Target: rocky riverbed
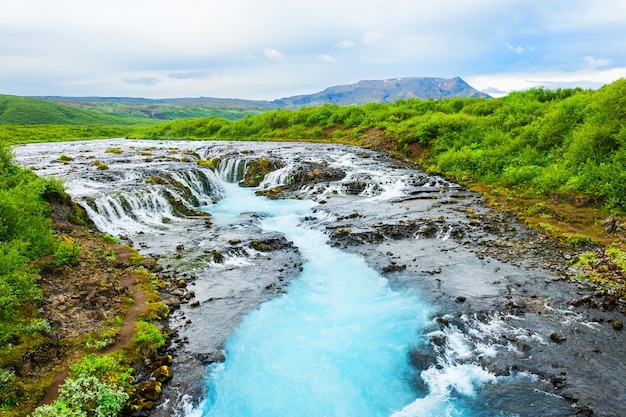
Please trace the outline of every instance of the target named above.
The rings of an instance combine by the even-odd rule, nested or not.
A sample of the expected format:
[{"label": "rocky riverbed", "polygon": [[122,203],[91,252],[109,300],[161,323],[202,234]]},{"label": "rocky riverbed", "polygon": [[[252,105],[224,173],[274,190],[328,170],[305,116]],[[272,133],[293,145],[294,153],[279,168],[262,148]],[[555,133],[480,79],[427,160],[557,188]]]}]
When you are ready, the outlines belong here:
[{"label": "rocky riverbed", "polygon": [[[500,379],[466,402],[481,401],[482,415],[524,416],[625,415],[626,337],[621,329],[626,304],[610,291],[593,288],[578,278],[585,272],[575,264],[584,252],[602,252],[595,247],[575,246],[555,241],[516,222],[510,215],[487,208],[481,197],[447,180],[420,172],[418,167],[391,159],[387,155],[351,147],[307,144],[140,142],[115,140],[61,144],[58,150],[74,159],[66,166],[34,144],[18,149],[17,159],[43,173],[66,177],[72,195],[96,216],[105,230],[119,235],[155,261],[149,266],[165,280],[161,295],[174,311],[170,318],[174,376],[162,402],[151,415],[182,415],[206,396],[208,364],[223,360],[224,342],[247,313],[261,303],[283,293],[299,272],[303,261],[296,246],[279,234],[264,232],[258,225],[259,212],[239,217],[236,226],[213,224],[210,218],[192,211],[221,198],[210,181],[216,169],[228,180],[242,180],[242,185],[258,187],[258,194],[273,198],[309,199],[318,203],[304,221],[310,227],[325,231],[330,245],[363,257],[369,265],[387,279],[392,288],[416,290],[432,307],[432,325],[420,333],[409,357],[421,377],[415,380],[416,387],[425,393],[429,390],[428,373],[445,371],[450,362],[478,364]],[[131,194],[146,189],[153,194],[167,188],[172,196],[169,203],[135,206]],[[202,166],[198,161],[212,161],[201,176],[186,175]],[[100,172],[93,164],[96,159],[111,168]],[[118,211],[106,208],[104,201],[118,201]],[[246,179],[244,172],[252,166],[253,178]],[[464,345],[464,352],[453,349],[457,342]],[[506,378],[524,376],[506,384]],[[154,222],[141,220],[150,214]],[[120,153],[106,152],[115,147]],[[147,201],[145,193],[138,200]]]}]

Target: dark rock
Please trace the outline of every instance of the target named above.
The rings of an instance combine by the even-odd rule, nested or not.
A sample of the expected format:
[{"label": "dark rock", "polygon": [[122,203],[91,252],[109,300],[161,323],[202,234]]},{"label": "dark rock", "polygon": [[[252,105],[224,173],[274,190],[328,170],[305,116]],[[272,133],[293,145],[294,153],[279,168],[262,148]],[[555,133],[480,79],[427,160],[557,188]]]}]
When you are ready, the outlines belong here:
[{"label": "dark rock", "polygon": [[460,303],[462,303],[466,301],[466,297],[464,296],[457,296],[455,300]]},{"label": "dark rock", "polygon": [[256,250],[263,252],[267,252],[286,248],[292,246],[291,242],[287,241],[283,236],[279,238],[271,238],[260,240],[255,240],[250,243],[250,247]]},{"label": "dark rock", "polygon": [[437,362],[436,356],[432,353],[428,352],[420,352],[413,349],[409,354],[410,359],[412,364],[416,369],[421,370],[426,370],[432,365],[436,364]]},{"label": "dark rock", "polygon": [[622,321],[615,321],[612,323],[612,327],[616,330],[622,330],[624,326]]},{"label": "dark rock", "polygon": [[329,167],[327,163],[307,162],[303,162],[296,170],[289,180],[289,184],[290,188],[300,188],[301,185],[323,182],[338,181],[344,178],[346,175],[345,171],[338,168]]},{"label": "dark rock", "polygon": [[224,257],[218,250],[214,249],[211,252],[213,259],[214,262],[217,263],[223,263],[224,261]]},{"label": "dark rock", "polygon": [[406,269],[406,265],[400,265],[395,263],[391,263],[383,268],[383,272],[387,273],[392,272],[402,271]]},{"label": "dark rock", "polygon": [[572,306],[577,307],[581,306],[582,305],[584,301],[581,299],[572,299],[570,303]]},{"label": "dark rock", "polygon": [[550,340],[556,343],[561,343],[565,341],[566,339],[566,337],[561,334],[557,332],[550,334]]}]

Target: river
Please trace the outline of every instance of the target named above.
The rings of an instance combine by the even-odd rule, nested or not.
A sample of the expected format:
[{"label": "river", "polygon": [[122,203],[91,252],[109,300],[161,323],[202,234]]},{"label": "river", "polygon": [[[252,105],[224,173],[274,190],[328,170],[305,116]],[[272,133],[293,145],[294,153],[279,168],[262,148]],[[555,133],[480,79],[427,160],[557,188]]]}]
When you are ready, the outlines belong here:
[{"label": "river", "polygon": [[[593,409],[595,415],[623,415],[626,409],[623,399],[626,344],[623,335],[608,325],[615,313],[572,308],[569,301],[585,290],[563,279],[570,268],[559,249],[545,244],[541,237],[504,215],[485,207],[480,197],[455,184],[380,153],[343,145],[290,143],[138,141],[111,140],[18,146],[15,159],[41,175],[63,177],[74,200],[83,206],[99,230],[115,235],[134,245],[143,255],[157,258],[167,274],[188,279],[187,298],[170,318],[170,326],[177,329],[175,377],[164,401],[153,414],[190,416],[567,416]],[[237,184],[250,166],[261,160],[273,162],[271,172],[257,175],[258,185],[244,188]],[[255,195],[259,191],[278,199]]]}]

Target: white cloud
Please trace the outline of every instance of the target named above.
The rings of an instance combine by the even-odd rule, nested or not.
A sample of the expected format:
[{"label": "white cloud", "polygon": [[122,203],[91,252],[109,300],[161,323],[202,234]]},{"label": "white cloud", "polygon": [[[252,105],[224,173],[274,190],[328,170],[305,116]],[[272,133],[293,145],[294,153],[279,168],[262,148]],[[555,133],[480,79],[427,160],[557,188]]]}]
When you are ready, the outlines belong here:
[{"label": "white cloud", "polygon": [[524,53],[525,50],[524,47],[520,46],[515,47],[510,44],[507,44],[506,47],[510,50],[518,54],[520,54]]},{"label": "white cloud", "polygon": [[319,55],[318,57],[322,62],[336,63],[340,61],[336,58],[332,56],[328,55]]},{"label": "white cloud", "polygon": [[521,91],[536,87],[544,87],[549,89],[578,87],[595,89],[623,77],[626,72],[626,67],[600,70],[590,69],[583,69],[576,71],[547,70],[539,71],[483,74],[482,75],[468,76],[464,78],[468,83],[478,90],[486,92],[494,97],[498,97],[514,91]]},{"label": "white cloud", "polygon": [[265,49],[264,52],[264,56],[269,59],[272,60],[281,61],[284,59],[284,55],[279,51],[275,49]]},{"label": "white cloud", "polygon": [[587,57],[584,57],[584,61],[588,64],[589,67],[595,69],[605,67],[607,67],[611,65],[611,60],[607,59],[597,59],[593,57],[589,56],[585,56]]},{"label": "white cloud", "polygon": [[138,78],[124,78],[123,80],[125,83],[132,84],[151,86],[158,84],[161,81],[157,78],[153,77],[142,77]]},{"label": "white cloud", "polygon": [[355,47],[356,45],[356,43],[350,40],[342,40],[335,45],[336,48],[342,48],[346,49]]},{"label": "white cloud", "polygon": [[364,44],[367,45],[374,45],[382,43],[386,41],[387,39],[386,35],[380,32],[376,31],[372,31],[365,33],[362,38]]}]

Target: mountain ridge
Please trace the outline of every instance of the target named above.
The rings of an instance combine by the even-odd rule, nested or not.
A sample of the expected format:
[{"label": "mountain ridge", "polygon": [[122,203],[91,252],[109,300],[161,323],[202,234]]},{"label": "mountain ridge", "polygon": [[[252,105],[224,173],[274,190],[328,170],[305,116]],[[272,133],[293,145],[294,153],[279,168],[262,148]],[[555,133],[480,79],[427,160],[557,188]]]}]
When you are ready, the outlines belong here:
[{"label": "mountain ridge", "polygon": [[486,98],[490,96],[475,89],[459,77],[450,78],[428,77],[407,77],[401,78],[378,80],[363,80],[353,84],[339,85],[330,87],[318,93],[290,97],[272,101],[280,107],[289,108],[296,108],[309,105],[338,104],[338,105],[363,104],[371,102],[379,102],[384,103],[391,102],[401,99],[417,98],[424,99],[439,99],[461,97],[481,97]]},{"label": "mountain ridge", "polygon": [[425,99],[441,99],[459,97],[482,97],[486,98],[490,96],[475,89],[459,77],[450,78],[432,77],[405,77],[380,80],[363,80],[350,84],[332,86],[316,93],[286,97],[270,101],[264,100],[252,100],[228,98],[199,97],[195,98],[174,98],[152,99],[133,97],[98,97],[31,96],[33,98],[66,104],[77,103],[122,103],[136,105],[213,105],[217,107],[230,107],[244,109],[257,109],[294,108],[327,104],[350,105],[365,104],[371,102],[390,102],[400,99],[416,98]]}]

